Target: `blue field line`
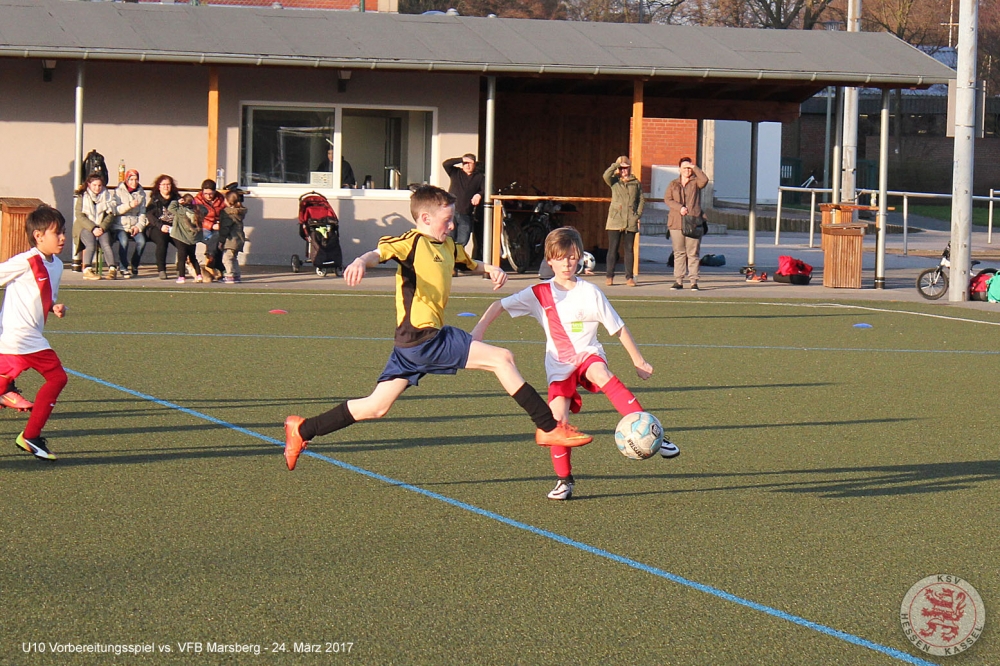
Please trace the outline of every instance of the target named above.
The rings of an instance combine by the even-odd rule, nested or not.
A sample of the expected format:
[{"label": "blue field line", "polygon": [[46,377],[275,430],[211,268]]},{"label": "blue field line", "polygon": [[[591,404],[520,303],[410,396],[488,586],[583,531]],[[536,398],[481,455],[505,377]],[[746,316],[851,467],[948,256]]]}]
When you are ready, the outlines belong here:
[{"label": "blue field line", "polygon": [[[877,353],[927,354],[988,355],[1000,355],[1000,350],[961,350],[853,348],[785,346],[777,345],[731,345],[696,343],[642,343],[639,347],[650,348],[785,351]],[[310,340],[392,342],[393,338],[362,336],[341,336],[229,333],[150,332],[67,331],[47,331],[46,334],[133,336],[163,336],[225,338],[282,339],[299,339]],[[545,340],[489,340],[488,344],[503,345],[545,345]]]},{"label": "blue field line", "polygon": [[[722,599],[772,616],[847,642],[881,653],[906,663],[924,666],[937,666],[930,662],[893,648],[872,642],[862,638],[732,594],[637,561],[538,527],[533,526],[476,506],[306,449],[303,454],[365,476],[445,503],[495,521],[621,564]],[[220,426],[283,448],[284,442],[197,411],[86,374],[66,368],[69,374]]]}]

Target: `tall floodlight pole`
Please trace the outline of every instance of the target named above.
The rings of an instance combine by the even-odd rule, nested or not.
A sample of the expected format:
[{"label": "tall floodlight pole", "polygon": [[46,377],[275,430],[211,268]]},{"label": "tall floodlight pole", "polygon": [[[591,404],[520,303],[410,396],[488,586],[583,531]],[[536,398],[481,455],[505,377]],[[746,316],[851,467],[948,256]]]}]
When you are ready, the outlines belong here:
[{"label": "tall floodlight pole", "polygon": [[[82,60],[77,62],[77,80],[75,92],[75,136],[74,159],[74,170],[70,181],[74,191],[78,183],[78,179],[81,181],[85,179],[83,172],[83,136],[84,128],[83,121],[85,69],[85,64]],[[71,268],[74,272],[82,270],[82,258],[78,242],[73,242]],[[79,229],[74,227],[74,232],[71,237],[76,241],[79,237]]]},{"label": "tall floodlight pole", "polygon": [[[827,86],[826,93],[826,115],[825,128],[824,151],[824,161],[822,183],[824,190],[830,186],[830,155],[831,133],[832,101],[834,94],[834,88]],[[826,199],[826,193],[824,193],[824,202]]]},{"label": "tall floodlight pole", "polygon": [[[859,97],[857,88],[844,88],[843,142],[842,155],[842,178],[840,188],[840,200],[849,203],[856,203],[857,196],[856,192],[857,186],[856,176],[857,170]],[[862,0],[848,0],[847,32],[861,32],[861,22]]]},{"label": "tall floodlight pole", "polygon": [[831,160],[832,167],[831,194],[831,203],[838,204],[842,202],[841,189],[842,176],[843,122],[844,101],[843,96],[844,89],[837,86],[835,94],[835,118],[834,122],[835,136]]},{"label": "tall floodlight pole", "polygon": [[496,75],[487,76],[486,122],[485,153],[485,167],[484,184],[485,198],[483,215],[484,221],[482,259],[484,262],[499,265],[499,260],[494,261],[494,251],[493,242],[496,232],[494,228],[494,210],[493,193],[495,174],[495,121],[496,99]]},{"label": "tall floodlight pole", "polygon": [[748,255],[747,266],[751,268],[755,266],[756,223],[757,197],[759,126],[759,121],[751,121],[750,171],[749,176],[750,180],[748,206]]},{"label": "tall floodlight pole", "polygon": [[977,48],[978,0],[960,0],[957,51],[957,67],[953,179],[951,233],[951,269],[949,295],[949,301],[967,301],[971,256],[971,222],[972,208],[977,64],[976,60]]},{"label": "tall floodlight pole", "polygon": [[885,252],[886,248],[888,173],[890,101],[890,89],[883,89],[881,95],[880,130],[878,201],[878,214],[875,275],[874,288],[879,289],[885,289]]}]

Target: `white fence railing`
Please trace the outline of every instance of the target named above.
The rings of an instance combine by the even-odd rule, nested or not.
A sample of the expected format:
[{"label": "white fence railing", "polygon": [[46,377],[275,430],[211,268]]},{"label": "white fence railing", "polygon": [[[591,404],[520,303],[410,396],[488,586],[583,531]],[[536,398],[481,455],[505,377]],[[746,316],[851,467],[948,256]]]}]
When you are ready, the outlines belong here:
[{"label": "white fence railing", "polygon": [[[833,193],[831,188],[812,188],[785,186],[780,186],[778,190],[774,244],[779,246],[783,197],[783,192],[806,192],[810,193],[809,249],[815,247],[814,238],[816,211],[816,193]],[[903,256],[908,254],[909,199],[944,199],[951,200],[952,194],[895,191],[888,191],[887,196],[902,197],[903,233]],[[973,201],[988,202],[987,244],[992,244],[992,237],[994,213],[994,201],[1000,201],[997,190],[991,188],[989,196],[973,196]],[[870,195],[875,200],[879,194],[877,190],[860,189],[857,196]]]}]

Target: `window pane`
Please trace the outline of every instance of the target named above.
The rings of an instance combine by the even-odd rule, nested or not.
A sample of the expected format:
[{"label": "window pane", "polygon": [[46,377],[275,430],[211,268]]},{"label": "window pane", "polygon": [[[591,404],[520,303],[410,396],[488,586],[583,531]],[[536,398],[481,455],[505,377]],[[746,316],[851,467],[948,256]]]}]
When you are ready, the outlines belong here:
[{"label": "window pane", "polygon": [[250,135],[250,183],[310,183],[310,171],[332,172],[329,154],[333,144],[334,112],[328,109],[316,111],[296,110],[278,110],[254,108],[245,113],[244,136]]},{"label": "window pane", "polygon": [[342,127],[343,158],[350,164],[359,187],[369,182],[369,187],[380,189],[405,189],[410,183],[425,183],[429,180],[430,168],[432,113],[424,111],[365,109],[344,109]]}]

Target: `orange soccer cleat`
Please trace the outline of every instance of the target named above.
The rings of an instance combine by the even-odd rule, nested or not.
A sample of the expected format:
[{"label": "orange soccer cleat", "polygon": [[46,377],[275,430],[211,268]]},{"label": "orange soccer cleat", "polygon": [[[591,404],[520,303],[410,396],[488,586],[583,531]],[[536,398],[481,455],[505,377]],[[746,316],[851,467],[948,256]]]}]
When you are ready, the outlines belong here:
[{"label": "orange soccer cleat", "polygon": [[299,434],[299,428],[305,419],[299,416],[291,415],[286,418],[284,425],[286,441],[284,451],[287,466],[290,471],[294,470],[298,458],[302,451],[306,450],[308,443]]},{"label": "orange soccer cleat", "polygon": [[22,396],[19,390],[11,383],[8,391],[0,396],[0,406],[15,409],[23,412],[30,411],[33,407],[33,403]]},{"label": "orange soccer cleat", "polygon": [[541,446],[555,446],[576,447],[586,445],[592,441],[593,437],[581,432],[573,426],[567,423],[559,423],[556,428],[549,432],[546,432],[540,429],[536,429],[536,443]]}]

